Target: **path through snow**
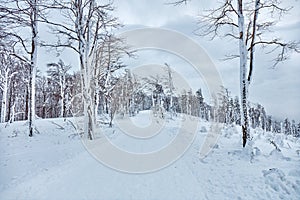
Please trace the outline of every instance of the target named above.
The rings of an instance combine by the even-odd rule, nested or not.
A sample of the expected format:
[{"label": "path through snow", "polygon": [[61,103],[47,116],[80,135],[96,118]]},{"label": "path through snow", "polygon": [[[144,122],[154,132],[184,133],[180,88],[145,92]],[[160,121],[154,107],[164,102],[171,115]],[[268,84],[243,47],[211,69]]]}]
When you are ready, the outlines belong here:
[{"label": "path through snow", "polygon": [[[26,135],[27,127],[25,122],[17,122],[5,128],[5,124],[0,124],[0,199],[120,199],[124,200],[135,199],[219,199],[298,199],[300,195],[300,142],[296,139],[271,133],[264,133],[258,130],[253,130],[251,145],[242,150],[240,140],[239,127],[225,127],[219,140],[208,157],[203,160],[199,159],[199,151],[209,128],[209,123],[201,122],[194,142],[185,154],[178,160],[172,164],[156,172],[144,174],[132,174],[119,172],[103,165],[88,153],[75,133],[73,126],[67,121],[60,119],[37,120],[37,127],[41,133],[30,138]],[[142,151],[146,152],[167,144],[175,137],[179,118],[169,120],[168,125],[161,135],[157,135],[149,141],[144,141],[139,145],[117,129],[105,128],[105,132],[114,144],[126,149],[137,152]],[[273,145],[268,141],[279,137],[281,152],[276,151]],[[148,113],[141,113],[141,120]],[[139,120],[138,116],[135,120]]]}]

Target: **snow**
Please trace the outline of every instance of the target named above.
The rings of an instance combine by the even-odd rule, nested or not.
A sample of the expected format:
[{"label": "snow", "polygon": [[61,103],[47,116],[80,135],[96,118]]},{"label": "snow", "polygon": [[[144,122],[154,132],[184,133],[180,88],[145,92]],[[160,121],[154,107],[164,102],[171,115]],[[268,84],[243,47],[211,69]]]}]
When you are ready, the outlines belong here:
[{"label": "snow", "polygon": [[[298,199],[300,195],[300,140],[289,136],[267,132],[257,129],[252,131],[252,139],[245,148],[242,148],[241,133],[240,127],[230,126],[224,126],[218,141],[208,156],[203,159],[199,159],[199,152],[210,127],[208,122],[200,121],[195,139],[189,149],[177,161],[155,172],[140,174],[135,174],[120,172],[103,165],[86,150],[69,119],[36,119],[36,126],[40,133],[31,137],[27,136],[27,123],[23,121],[10,124],[0,124],[0,199],[120,199],[124,200],[135,199],[272,199]],[[166,146],[176,135],[182,120],[182,115],[167,120],[163,130],[160,134],[140,141],[122,133],[115,125],[113,128],[103,127],[106,136],[113,144],[129,151],[138,152],[147,152]],[[133,118],[135,124],[147,125],[149,121],[141,123],[142,121],[149,118],[149,111],[143,111]],[[280,150],[276,150],[270,141],[274,141]]]}]

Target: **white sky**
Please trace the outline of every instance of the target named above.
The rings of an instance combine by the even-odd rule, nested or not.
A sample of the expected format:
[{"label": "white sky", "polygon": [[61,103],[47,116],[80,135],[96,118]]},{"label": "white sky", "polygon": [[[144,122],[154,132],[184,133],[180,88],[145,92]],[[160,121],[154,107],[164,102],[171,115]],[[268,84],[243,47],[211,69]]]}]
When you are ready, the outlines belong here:
[{"label": "white sky", "polygon": [[[202,12],[204,8],[208,8],[213,6],[213,1],[207,0],[192,0],[186,5],[176,7],[164,4],[172,0],[114,0],[116,8],[115,14],[125,26],[119,31],[130,30],[137,27],[158,27],[171,29],[182,33],[194,40],[206,51],[216,66],[222,78],[225,87],[231,91],[233,96],[239,95],[239,69],[238,60],[232,61],[221,61],[224,56],[232,52],[236,52],[238,48],[237,44],[223,38],[211,41],[207,38],[204,38],[194,35],[193,32],[197,27],[197,23],[196,16]],[[267,113],[279,118],[286,117],[300,121],[300,54],[292,54],[290,60],[278,65],[275,69],[271,68],[272,64],[271,60],[275,56],[266,55],[257,48],[256,62],[253,77],[253,81],[250,87],[250,100],[253,102],[259,102],[266,108]],[[290,40],[300,40],[300,4],[298,0],[289,0],[284,3],[295,7],[287,16],[285,16],[274,34]],[[183,76],[188,76],[188,80],[194,90],[200,87],[204,87],[199,77],[195,76],[187,71],[183,72]],[[144,55],[140,56],[140,64],[145,64],[154,63],[164,65],[164,60],[159,56],[151,61],[154,54],[150,54],[152,57],[148,57]],[[39,59],[40,65],[44,65],[48,62],[58,60],[54,55],[50,55],[42,49]],[[75,66],[79,64],[75,55],[69,51],[61,55],[63,60]],[[181,72],[189,68],[186,66],[177,66],[176,71]],[[165,59],[172,65],[171,55]],[[42,34],[46,34],[44,30]]]}]

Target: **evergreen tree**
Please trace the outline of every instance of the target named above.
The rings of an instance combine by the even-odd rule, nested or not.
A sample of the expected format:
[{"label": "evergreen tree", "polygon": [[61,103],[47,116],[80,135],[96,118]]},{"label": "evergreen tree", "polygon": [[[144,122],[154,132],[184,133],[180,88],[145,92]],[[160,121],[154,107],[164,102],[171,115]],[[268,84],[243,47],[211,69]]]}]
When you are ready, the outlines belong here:
[{"label": "evergreen tree", "polygon": [[269,132],[273,130],[272,127],[272,117],[271,116],[267,116],[266,127],[266,131],[270,131]]},{"label": "evergreen tree", "polygon": [[289,120],[287,119],[289,118],[286,118],[283,123],[283,131],[286,135],[290,135],[291,133],[291,124]]},{"label": "evergreen tree", "polygon": [[297,128],[295,137],[300,137],[300,121],[297,125]]}]

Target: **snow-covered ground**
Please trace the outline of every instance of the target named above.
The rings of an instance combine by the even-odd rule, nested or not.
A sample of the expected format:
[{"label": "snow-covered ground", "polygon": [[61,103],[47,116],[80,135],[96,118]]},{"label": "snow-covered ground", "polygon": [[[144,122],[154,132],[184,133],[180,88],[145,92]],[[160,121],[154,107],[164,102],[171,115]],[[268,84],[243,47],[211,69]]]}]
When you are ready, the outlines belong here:
[{"label": "snow-covered ground", "polygon": [[[61,119],[40,119],[35,122],[40,133],[31,138],[27,136],[27,122],[16,122],[12,124],[0,124],[0,199],[65,199],[108,199],[118,199],[122,200],[133,199],[162,199],[166,200],[187,199],[217,199],[300,199],[300,140],[295,138],[273,133],[268,133],[258,130],[252,130],[252,139],[249,146],[243,150],[241,143],[240,127],[224,127],[217,143],[207,157],[199,160],[199,151],[206,137],[210,124],[206,122],[200,122],[195,139],[190,147],[183,156],[172,164],[155,172],[140,174],[135,174],[120,172],[103,165],[86,150],[70,121]],[[179,126],[182,118],[178,117],[167,121],[166,127],[163,132],[139,143],[116,128],[103,128],[107,137],[114,145],[132,152],[149,152],[168,144],[176,135],[177,126]],[[134,118],[134,123],[146,126],[145,118],[150,112],[142,112]],[[270,141],[275,143],[281,151],[276,150],[274,145]]]}]

